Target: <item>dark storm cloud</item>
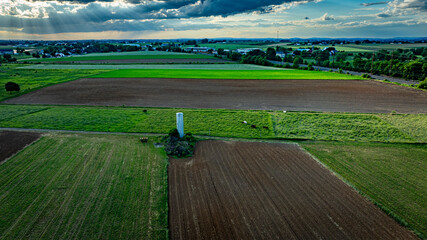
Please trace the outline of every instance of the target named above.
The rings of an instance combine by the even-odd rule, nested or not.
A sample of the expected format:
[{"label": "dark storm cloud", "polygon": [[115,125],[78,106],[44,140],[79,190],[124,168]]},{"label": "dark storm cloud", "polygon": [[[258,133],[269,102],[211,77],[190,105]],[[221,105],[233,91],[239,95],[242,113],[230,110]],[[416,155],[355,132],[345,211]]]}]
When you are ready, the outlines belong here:
[{"label": "dark storm cloud", "polygon": [[[143,0],[124,0],[126,4],[108,4],[111,0],[58,0],[54,1],[42,0],[28,0],[28,2],[42,2],[49,3],[49,7],[44,7],[43,11],[39,11],[38,15],[23,17],[13,13],[11,9],[3,8],[4,15],[0,15],[0,28],[6,28],[18,30],[27,33],[36,33],[40,34],[51,33],[82,32],[95,32],[112,30],[123,31],[159,31],[167,29],[183,29],[187,30],[204,28],[202,29],[220,28],[214,24],[201,23],[186,25],[178,23],[183,20],[201,17],[220,16],[229,16],[242,13],[254,13],[261,14],[274,11],[274,8],[285,3],[302,3],[313,2],[316,0],[167,0],[163,1]],[[31,5],[16,6],[22,9],[31,7]],[[175,19],[174,23],[169,23]]]},{"label": "dark storm cloud", "polygon": [[384,2],[377,2],[367,3],[363,3],[360,5],[364,6],[369,7],[367,6],[380,5],[389,3],[386,1],[382,1]]}]

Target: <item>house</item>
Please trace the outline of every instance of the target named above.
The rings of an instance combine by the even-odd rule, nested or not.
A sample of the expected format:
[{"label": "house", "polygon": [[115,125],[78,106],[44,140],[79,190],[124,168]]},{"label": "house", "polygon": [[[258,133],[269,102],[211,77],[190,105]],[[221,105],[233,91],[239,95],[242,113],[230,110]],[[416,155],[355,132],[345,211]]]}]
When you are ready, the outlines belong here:
[{"label": "house", "polygon": [[214,48],[204,47],[188,47],[184,49],[186,50],[184,51],[188,52],[203,53],[209,53],[207,52],[212,51],[216,50]]},{"label": "house", "polygon": [[252,51],[258,50],[264,52],[262,49],[258,48],[247,48],[243,49],[237,49],[236,52],[242,54],[242,55],[246,55],[248,53]]},{"label": "house", "polygon": [[286,54],[286,53],[279,51],[277,53],[276,51],[276,56],[277,56],[281,58],[285,58]]}]

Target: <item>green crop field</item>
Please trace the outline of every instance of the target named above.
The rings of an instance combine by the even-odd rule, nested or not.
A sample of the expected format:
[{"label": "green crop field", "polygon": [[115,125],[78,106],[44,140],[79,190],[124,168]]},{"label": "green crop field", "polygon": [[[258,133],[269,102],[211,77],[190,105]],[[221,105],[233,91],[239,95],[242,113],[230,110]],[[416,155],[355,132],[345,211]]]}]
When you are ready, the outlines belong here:
[{"label": "green crop field", "polygon": [[[279,137],[290,138],[329,140],[352,141],[368,141],[391,142],[412,142],[415,140],[391,124],[372,114],[345,114],[323,113],[291,113],[277,113],[273,114],[273,120],[275,135]],[[427,118],[423,121],[427,122]]]},{"label": "green crop field", "polygon": [[427,166],[427,145],[394,144],[376,143],[348,143],[326,142],[320,142],[318,143],[301,143],[302,147],[318,158],[319,160],[341,176],[363,194],[369,197],[387,213],[404,223],[408,223],[411,228],[416,230],[421,238],[427,237]]},{"label": "green crop field", "polygon": [[228,63],[224,64],[137,64],[119,64],[113,65],[99,64],[91,64],[87,65],[83,64],[43,64],[31,65],[23,67],[20,67],[20,69],[110,69],[114,70],[123,69],[182,69],[215,70],[278,70],[278,68],[249,64],[243,64]]},{"label": "green crop field", "polygon": [[167,175],[167,158],[163,151],[155,148],[152,143],[141,144],[136,136],[49,134],[11,158],[0,166],[0,239],[164,239],[168,238]]},{"label": "green crop field", "polygon": [[393,115],[387,114],[383,114],[378,116],[389,122],[398,128],[402,131],[416,139],[420,142],[427,143],[427,114],[391,114]]},{"label": "green crop field", "polygon": [[157,54],[153,53],[152,55],[145,55],[147,54],[139,55],[99,55],[93,56],[89,55],[85,56],[75,56],[60,58],[53,58],[35,59],[27,60],[34,62],[50,62],[65,61],[69,62],[74,61],[84,61],[107,60],[111,60],[134,59],[213,59],[215,57],[201,54]]},{"label": "green crop field", "polygon": [[[403,121],[395,123],[386,119],[381,119],[386,115],[380,114],[313,113],[302,113],[294,112],[282,113],[277,111],[190,109],[147,108],[129,107],[101,107],[65,106],[0,105],[0,112],[3,116],[0,120],[0,127],[15,128],[48,129],[84,131],[118,132],[165,133],[175,127],[175,112],[183,112],[185,117],[185,130],[194,134],[211,136],[249,138],[275,138],[321,140],[399,142],[427,142],[424,138],[406,131],[416,125],[427,126],[427,115],[413,115],[419,117],[407,118]],[[253,123],[258,128],[250,128]],[[249,124],[242,124],[245,120]],[[148,110],[145,114],[142,109]]]},{"label": "green crop field", "polygon": [[239,71],[233,70],[221,70],[223,71],[214,70],[172,69],[168,70],[146,69],[139,69],[135,70],[127,69],[123,69],[91,76],[95,78],[171,78],[191,78],[214,79],[319,79],[340,80],[363,79],[359,76],[355,76],[329,72],[298,70],[278,70],[274,71],[270,70],[260,70],[256,71],[248,70],[243,70]]},{"label": "green crop field", "polygon": [[[46,70],[40,70],[18,69],[17,70],[16,65],[8,65],[0,67],[0,101],[4,100],[8,98],[15,97],[29,92],[40,88],[60,83],[74,80],[100,73],[107,71],[105,70],[80,70],[74,69]],[[14,82],[20,85],[20,92],[7,92],[3,86],[8,82]]]}]

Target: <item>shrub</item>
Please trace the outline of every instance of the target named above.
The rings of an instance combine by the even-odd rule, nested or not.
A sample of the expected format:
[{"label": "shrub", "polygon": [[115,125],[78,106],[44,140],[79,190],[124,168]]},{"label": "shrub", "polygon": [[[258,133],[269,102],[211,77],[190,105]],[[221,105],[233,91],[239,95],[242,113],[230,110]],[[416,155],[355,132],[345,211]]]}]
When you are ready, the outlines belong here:
[{"label": "shrub", "polygon": [[365,73],[361,75],[363,78],[371,78],[371,76],[369,74]]},{"label": "shrub", "polygon": [[185,134],[181,139],[179,136],[178,129],[174,129],[169,132],[169,133],[163,140],[165,144],[165,150],[167,154],[176,157],[180,158],[183,157],[188,157],[193,155],[195,143],[197,142],[196,138],[191,135],[193,134],[189,133]]},{"label": "shrub", "polygon": [[5,85],[6,92],[7,91],[20,91],[20,87],[17,83],[11,82],[7,82]]},{"label": "shrub", "polygon": [[417,86],[419,88],[423,89],[427,89],[427,78],[426,76],[425,80],[420,82]]}]

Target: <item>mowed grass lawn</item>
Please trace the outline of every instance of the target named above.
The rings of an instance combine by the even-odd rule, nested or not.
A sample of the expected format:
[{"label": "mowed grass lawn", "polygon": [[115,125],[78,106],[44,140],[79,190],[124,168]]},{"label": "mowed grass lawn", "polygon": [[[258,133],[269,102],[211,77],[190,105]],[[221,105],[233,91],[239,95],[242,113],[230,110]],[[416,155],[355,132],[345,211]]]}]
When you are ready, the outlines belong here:
[{"label": "mowed grass lawn", "polygon": [[327,80],[364,79],[359,76],[354,76],[330,72],[299,70],[291,70],[287,69],[279,70],[217,70],[180,69],[121,69],[118,70],[107,72],[92,76],[95,78],[182,78],[205,79],[329,79]]},{"label": "mowed grass lawn", "polygon": [[400,221],[404,224],[407,223],[411,229],[415,229],[421,238],[427,237],[427,154],[427,145],[371,143],[316,142],[314,143],[302,143],[301,146],[307,150],[330,168],[341,176],[363,194],[370,198],[386,212]]},{"label": "mowed grass lawn", "polygon": [[164,239],[168,238],[167,207],[167,158],[163,151],[155,148],[152,143],[141,144],[136,136],[48,134],[1,165],[0,167],[0,239]]},{"label": "mowed grass lawn", "polygon": [[[56,84],[74,80],[86,77],[108,71],[109,70],[92,70],[70,69],[57,69],[53,70],[43,69],[32,70],[28,69],[17,69],[17,65],[7,65],[0,68],[0,101],[10,98],[18,96],[38,89],[44,87]],[[14,82],[20,85],[20,92],[6,92],[4,85],[8,82]]]},{"label": "mowed grass lawn", "polygon": [[[324,140],[374,142],[412,142],[427,143],[424,132],[420,132],[427,124],[427,114],[409,115],[403,121],[398,120],[405,115],[330,113],[290,112],[285,113],[277,111],[200,109],[142,108],[138,107],[103,107],[81,106],[51,106],[45,105],[41,106],[23,105],[0,105],[0,127],[15,128],[50,129],[62,130],[141,133],[167,133],[176,126],[176,112],[184,112],[185,131],[198,135],[225,137],[252,138],[271,138],[303,140]],[[417,125],[421,127],[413,129]],[[407,130],[412,128],[412,132]],[[247,124],[242,123],[245,120]],[[256,128],[251,127],[254,124]]]}]

